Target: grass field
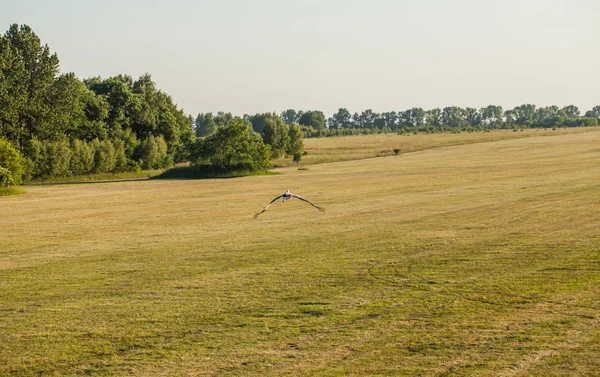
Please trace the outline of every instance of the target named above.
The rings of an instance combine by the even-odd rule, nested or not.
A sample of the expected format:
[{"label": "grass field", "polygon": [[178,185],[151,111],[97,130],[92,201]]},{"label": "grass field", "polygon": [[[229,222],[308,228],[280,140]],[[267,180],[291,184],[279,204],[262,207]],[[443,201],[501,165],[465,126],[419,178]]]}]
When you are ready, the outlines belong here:
[{"label": "grass field", "polygon": [[[584,128],[534,129],[512,130],[498,130],[487,132],[461,133],[457,134],[448,133],[430,134],[409,134],[402,136],[393,133],[385,134],[336,137],[314,138],[304,139],[305,150],[307,155],[303,156],[299,165],[308,165],[319,163],[338,162],[394,155],[397,149],[399,154],[449,146],[523,138],[546,136],[552,136],[576,133],[593,132],[600,130],[598,127],[588,127]],[[274,162],[274,166],[297,166],[291,159],[279,159]]]},{"label": "grass field", "polygon": [[[28,186],[25,195],[0,197],[0,375],[215,376],[265,375],[288,376],[460,376],[599,375],[600,356],[600,132],[558,133],[553,135],[452,146],[373,159],[277,169],[280,175],[208,180],[161,180]],[[299,201],[276,203],[256,221],[251,219],[271,198],[289,189],[328,209],[324,214]],[[307,142],[308,157],[317,155],[319,142],[334,143],[334,138]],[[391,135],[391,147],[415,137]]]}]

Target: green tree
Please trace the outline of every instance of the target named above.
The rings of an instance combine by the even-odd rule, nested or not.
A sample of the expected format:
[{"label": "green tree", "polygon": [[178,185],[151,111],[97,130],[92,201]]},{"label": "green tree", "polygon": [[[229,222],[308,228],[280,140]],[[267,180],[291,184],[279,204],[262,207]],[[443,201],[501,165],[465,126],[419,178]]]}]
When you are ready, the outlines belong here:
[{"label": "green tree", "polygon": [[95,138],[92,143],[94,150],[94,164],[93,173],[108,173],[113,171],[116,165],[115,150],[114,146],[109,140],[105,140],[101,141]]},{"label": "green tree", "polygon": [[[482,121],[490,125],[496,125],[501,123],[503,119],[504,112],[501,106],[493,105],[488,105],[487,107],[480,109],[480,115]],[[533,117],[533,113],[531,113],[531,117]]]},{"label": "green tree", "polygon": [[196,157],[194,163],[199,165],[204,161],[208,161],[214,168],[227,171],[242,169],[257,171],[270,167],[270,147],[264,143],[262,138],[258,135],[252,135],[246,123],[241,119],[236,119],[227,126],[219,128],[215,134],[197,142],[195,146],[194,156]]},{"label": "green tree", "polygon": [[596,105],[598,106],[595,106],[590,110],[586,112],[585,117],[591,118],[595,118],[599,120],[600,120],[600,105]]},{"label": "green tree", "polygon": [[199,113],[195,120],[195,131],[197,137],[204,137],[209,136],[215,133],[217,129],[217,124],[214,119],[212,113],[207,113],[205,114]]},{"label": "green tree", "polygon": [[287,156],[292,156],[294,162],[300,162],[301,158],[304,151],[303,136],[299,126],[293,124],[289,126],[289,130],[288,132],[289,140],[285,152]]},{"label": "green tree", "polygon": [[[22,177],[24,173],[23,160],[19,151],[13,147],[9,141],[0,138],[0,168],[6,169],[5,174],[5,185],[11,184],[18,185],[22,183]],[[8,176],[6,173],[7,170]]]},{"label": "green tree", "polygon": [[476,126],[480,124],[481,122],[481,116],[478,110],[474,108],[467,107],[465,110],[465,116],[467,123],[471,126]]},{"label": "green tree", "polygon": [[451,107],[446,107],[442,109],[441,118],[441,123],[448,126],[455,128],[461,127],[467,125],[465,110],[459,107],[455,106],[449,106]]},{"label": "green tree", "polygon": [[253,130],[258,133],[263,134],[265,128],[269,122],[275,122],[282,121],[278,115],[274,113],[259,113],[252,116],[248,117],[248,119],[251,123]]},{"label": "green tree", "polygon": [[307,111],[300,116],[298,123],[305,126],[314,128],[316,130],[321,130],[325,129],[325,118],[324,114],[320,111]]},{"label": "green tree", "polygon": [[299,118],[301,115],[301,111],[300,113],[293,109],[290,109],[283,111],[280,116],[285,124],[289,125],[293,124],[298,123]]},{"label": "green tree", "polygon": [[[61,113],[53,108],[51,103],[48,99],[53,97],[52,88],[59,71],[59,62],[56,54],[51,54],[47,45],[42,46],[41,41],[29,26],[13,24],[5,34],[1,49],[8,49],[13,58],[22,61],[7,65],[17,70],[17,72],[7,72],[3,73],[18,87],[11,90],[18,93],[20,103],[17,108],[19,118],[9,117],[11,123],[16,120],[16,124],[10,124],[10,128],[13,133],[10,138],[16,141],[18,147],[22,146],[23,140],[42,134],[56,124],[56,117]],[[13,81],[15,77],[19,77],[19,81]],[[15,110],[9,108],[9,113]]]},{"label": "green tree", "polygon": [[348,128],[352,127],[352,116],[350,112],[345,108],[340,108],[332,117],[329,123],[330,128],[335,129],[344,128]]},{"label": "green tree", "polygon": [[233,121],[234,117],[230,112],[226,113],[222,111],[219,111],[214,118],[215,123],[220,127],[223,127],[228,125]]},{"label": "green tree", "polygon": [[72,152],[67,139],[64,137],[59,140],[47,140],[37,141],[34,139],[36,146],[36,153],[33,162],[33,178],[41,178],[43,179],[55,177],[63,177],[71,175],[70,168],[70,161]]},{"label": "green tree", "polygon": [[71,144],[72,155],[71,156],[69,168],[72,174],[77,175],[82,175],[89,174],[94,167],[94,160],[95,152],[93,147],[85,141],[76,139]]},{"label": "green tree", "polygon": [[21,142],[24,136],[24,131],[21,122],[21,115],[27,102],[26,73],[24,64],[19,52],[16,48],[12,46],[8,38],[0,34],[0,138],[5,138],[12,141],[17,148],[21,147]]},{"label": "green tree", "polygon": [[136,151],[137,156],[143,169],[157,169],[166,167],[172,164],[172,160],[169,160],[169,157],[167,153],[167,144],[162,136],[156,136],[148,135],[139,145]]},{"label": "green tree", "polygon": [[271,117],[266,119],[266,124],[263,130],[263,141],[271,147],[271,158],[274,159],[280,158],[285,152],[289,142],[288,129],[289,127],[278,117]]},{"label": "green tree", "polygon": [[562,109],[565,113],[567,117],[571,118],[575,118],[580,116],[580,111],[577,106],[571,105],[567,105],[569,106],[566,106]]},{"label": "green tree", "polygon": [[426,113],[426,124],[427,126],[438,127],[441,125],[441,115],[442,111],[438,108],[433,108],[435,109],[428,110]]},{"label": "green tree", "polygon": [[523,126],[530,127],[533,123],[535,119],[536,110],[536,106],[531,104],[524,104],[513,109],[514,121],[515,125],[519,126]]}]

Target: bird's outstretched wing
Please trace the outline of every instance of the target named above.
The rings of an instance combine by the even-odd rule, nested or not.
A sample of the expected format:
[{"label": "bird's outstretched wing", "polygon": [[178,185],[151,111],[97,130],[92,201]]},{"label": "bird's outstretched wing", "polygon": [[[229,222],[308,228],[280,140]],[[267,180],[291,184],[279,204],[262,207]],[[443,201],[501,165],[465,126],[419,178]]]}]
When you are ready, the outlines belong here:
[{"label": "bird's outstretched wing", "polygon": [[326,210],[322,207],[320,207],[313,204],[313,203],[306,199],[298,195],[294,194],[290,194],[290,196],[306,202],[308,203],[317,209],[322,212],[323,212]]},{"label": "bird's outstretched wing", "polygon": [[270,202],[268,204],[263,210],[255,215],[254,214],[254,219],[255,219],[261,214],[267,210],[270,205],[283,196],[283,195],[284,194],[280,195],[275,198]]}]

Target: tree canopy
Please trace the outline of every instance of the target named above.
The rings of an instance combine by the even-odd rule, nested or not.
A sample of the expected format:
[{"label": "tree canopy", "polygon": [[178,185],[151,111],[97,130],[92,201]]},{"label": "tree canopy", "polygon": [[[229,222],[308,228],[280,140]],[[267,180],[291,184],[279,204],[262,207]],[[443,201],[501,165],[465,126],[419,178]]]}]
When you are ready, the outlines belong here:
[{"label": "tree canopy", "polygon": [[194,157],[193,162],[197,165],[201,165],[207,163],[216,169],[225,171],[242,170],[247,170],[256,171],[265,169],[271,166],[270,159],[270,146],[264,143],[262,137],[256,134],[252,134],[249,130],[248,123],[243,120],[238,118],[233,120],[225,126],[219,127],[214,134],[203,139],[199,139],[194,145],[192,153]]},{"label": "tree canopy", "polygon": [[187,160],[188,146],[195,138],[190,118],[175,104],[170,96],[157,89],[149,74],[144,74],[136,80],[126,74],[108,78],[94,77],[81,80],[71,73],[60,73],[58,56],[42,43],[29,26],[13,24],[5,34],[0,36],[0,137],[9,141],[23,155],[25,162],[25,176],[29,178],[42,178],[99,172],[110,172],[165,167],[177,162]]}]

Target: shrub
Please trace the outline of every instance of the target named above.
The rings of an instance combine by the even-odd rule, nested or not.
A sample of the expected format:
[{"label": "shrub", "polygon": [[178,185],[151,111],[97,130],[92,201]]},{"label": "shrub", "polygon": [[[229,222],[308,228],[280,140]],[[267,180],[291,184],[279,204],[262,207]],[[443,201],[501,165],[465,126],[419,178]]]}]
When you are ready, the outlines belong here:
[{"label": "shrub", "polygon": [[74,140],[72,144],[72,151],[70,163],[70,170],[72,174],[77,175],[84,175],[90,173],[94,167],[95,150],[94,150],[93,146],[84,141],[80,140]]},{"label": "shrub", "polygon": [[160,136],[155,137],[149,134],[138,146],[135,155],[140,164],[143,169],[154,169],[163,168],[172,165],[172,159],[167,153],[167,144],[164,138]]},{"label": "shrub", "polygon": [[23,159],[19,151],[14,148],[9,142],[3,139],[0,139],[0,165],[3,169],[3,176],[1,184],[10,185],[18,185],[22,183],[22,177],[24,173]]},{"label": "shrub", "polygon": [[1,166],[0,167],[0,188],[6,187],[14,185],[14,181],[11,173],[8,169]]},{"label": "shrub", "polygon": [[98,139],[94,139],[92,143],[94,150],[94,164],[93,173],[105,173],[112,172],[116,166],[115,149],[113,145],[109,140],[99,141]]},{"label": "shrub", "polygon": [[26,158],[26,178],[47,178],[70,175],[70,163],[72,152],[66,139],[55,141],[40,141],[36,139],[30,139],[24,146],[24,150]]}]

